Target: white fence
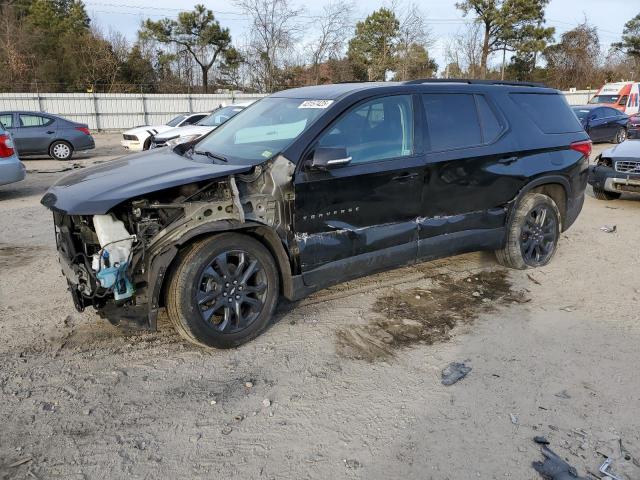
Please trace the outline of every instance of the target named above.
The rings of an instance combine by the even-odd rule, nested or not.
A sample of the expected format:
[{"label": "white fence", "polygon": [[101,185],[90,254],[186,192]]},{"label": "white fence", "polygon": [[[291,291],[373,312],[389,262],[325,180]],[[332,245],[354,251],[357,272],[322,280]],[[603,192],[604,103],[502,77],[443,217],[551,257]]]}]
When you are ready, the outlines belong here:
[{"label": "white fence", "polygon": [[[63,116],[72,120],[88,124],[92,130],[124,130],[138,125],[161,124],[178,114],[188,112],[206,112],[231,103],[261,98],[261,94],[103,94],[78,93],[0,93],[0,111],[22,110],[46,112]],[[570,105],[586,104],[595,91],[564,92]]]},{"label": "white fence", "polygon": [[133,94],[50,93],[0,93],[0,111],[22,110],[46,112],[59,115],[72,120],[88,124],[91,130],[118,130],[127,129],[138,125],[161,124],[180,113],[191,112],[208,112],[218,107],[237,102],[252,100],[264,96],[259,94]]}]

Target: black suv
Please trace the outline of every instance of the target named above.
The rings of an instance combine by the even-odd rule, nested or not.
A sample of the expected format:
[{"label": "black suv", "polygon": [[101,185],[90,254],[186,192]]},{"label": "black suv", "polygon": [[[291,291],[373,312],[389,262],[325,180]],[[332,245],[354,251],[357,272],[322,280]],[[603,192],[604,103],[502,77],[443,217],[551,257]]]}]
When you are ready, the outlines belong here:
[{"label": "black suv", "polygon": [[372,273],[435,258],[478,250],[495,250],[499,264],[520,269],[545,265],[554,255],[559,237],[575,220],[583,205],[591,142],[560,92],[538,85],[501,82],[423,80],[401,83],[352,83],[301,88],[279,92],[257,102],[201,140],[130,156],[68,175],[51,187],[41,202],[53,211],[60,261],[78,311],[91,305],[111,320],[144,318],[147,326],[155,329],[158,310],[164,307],[179,333],[192,342],[215,347],[234,347],[255,337],[268,326],[280,296],[294,301],[327,286]]}]

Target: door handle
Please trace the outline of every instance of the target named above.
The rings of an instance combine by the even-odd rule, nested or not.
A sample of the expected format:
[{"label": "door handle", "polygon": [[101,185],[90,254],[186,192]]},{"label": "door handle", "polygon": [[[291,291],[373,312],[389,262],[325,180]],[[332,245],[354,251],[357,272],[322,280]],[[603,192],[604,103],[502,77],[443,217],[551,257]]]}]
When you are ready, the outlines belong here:
[{"label": "door handle", "polygon": [[409,172],[392,177],[392,181],[405,182],[418,177],[418,173],[407,173]]},{"label": "door handle", "polygon": [[56,132],[54,131],[48,131],[45,133],[49,134],[53,134]]},{"label": "door handle", "polygon": [[511,157],[502,158],[499,160],[499,164],[500,163],[508,165],[513,163],[517,161],[518,159],[518,157],[517,156],[513,156]]}]

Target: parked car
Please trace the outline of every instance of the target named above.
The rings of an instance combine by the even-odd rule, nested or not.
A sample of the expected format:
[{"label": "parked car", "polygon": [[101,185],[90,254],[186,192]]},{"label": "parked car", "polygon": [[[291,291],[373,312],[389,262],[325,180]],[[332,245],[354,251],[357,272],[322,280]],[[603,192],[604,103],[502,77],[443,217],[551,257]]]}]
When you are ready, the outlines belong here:
[{"label": "parked car", "polygon": [[154,329],[159,309],[165,308],[178,332],[188,340],[202,345],[225,348],[237,346],[255,337],[268,326],[280,296],[294,301],[329,285],[399,266],[475,250],[495,250],[499,264],[519,269],[545,265],[554,257],[561,234],[573,224],[583,206],[591,141],[559,91],[530,84],[484,81],[418,81],[391,83],[350,83],[283,90],[259,101],[203,139],[131,156],[70,174],[48,189],[41,202],[53,211],[60,261],[78,311],[91,305],[112,321],[135,318]]},{"label": "parked car", "polygon": [[640,139],[640,113],[636,114],[630,115],[627,127],[627,137],[630,139]]},{"label": "parked car", "polygon": [[53,114],[27,111],[5,111],[0,113],[0,122],[11,135],[16,148],[21,157],[33,155],[48,155],[57,160],[69,160],[75,152],[89,150],[95,148],[95,143],[87,124],[75,122]]},{"label": "parked car", "polygon": [[244,102],[220,108],[198,122],[194,125],[187,127],[175,128],[156,135],[152,139],[151,148],[156,148],[168,145],[173,146],[182,143],[194,140],[209,133],[244,109],[253,102]]},{"label": "parked car", "polygon": [[586,105],[582,106],[573,106],[573,110],[593,142],[605,142],[622,143],[627,137],[627,125],[629,118],[627,115],[614,108],[595,105]]},{"label": "parked car", "polygon": [[193,125],[209,115],[209,113],[192,113],[190,114],[182,114],[173,118],[165,124],[159,125],[148,125],[138,126],[128,130],[123,133],[123,139],[120,144],[125,148],[132,151],[138,151],[149,150],[153,136],[175,128]]},{"label": "parked car", "polygon": [[595,198],[601,200],[612,200],[620,198],[622,193],[640,194],[640,140],[629,140],[602,152],[596,159],[595,165],[591,166],[589,172],[588,183],[592,186]]},{"label": "parked car", "polygon": [[20,162],[16,153],[12,139],[9,133],[3,128],[2,124],[0,124],[0,185],[4,185],[17,182],[22,180],[25,178],[26,172],[24,165]]}]

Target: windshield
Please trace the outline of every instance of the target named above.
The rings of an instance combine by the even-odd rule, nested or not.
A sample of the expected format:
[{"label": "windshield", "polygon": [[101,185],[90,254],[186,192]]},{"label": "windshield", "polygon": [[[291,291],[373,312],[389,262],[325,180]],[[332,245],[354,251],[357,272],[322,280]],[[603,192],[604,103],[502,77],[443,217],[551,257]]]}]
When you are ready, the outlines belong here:
[{"label": "windshield", "polygon": [[184,115],[180,115],[172,119],[168,122],[165,124],[171,127],[175,127],[187,117]]},{"label": "windshield", "polygon": [[603,104],[601,103],[613,104],[617,102],[620,97],[619,95],[596,95],[591,99],[589,103],[592,104]]},{"label": "windshield", "polygon": [[586,120],[591,110],[587,109],[576,108],[572,108],[577,117],[581,120]]},{"label": "windshield", "polygon": [[328,100],[314,101],[300,99],[269,97],[256,103],[212,133],[197,145],[195,149],[200,151],[205,150],[225,157],[231,161],[244,162],[268,159],[280,152],[301,134],[332,102]]},{"label": "windshield", "polygon": [[244,107],[236,106],[229,106],[218,109],[210,115],[197,122],[197,125],[204,126],[218,126],[225,122],[238,113],[244,109]]}]

